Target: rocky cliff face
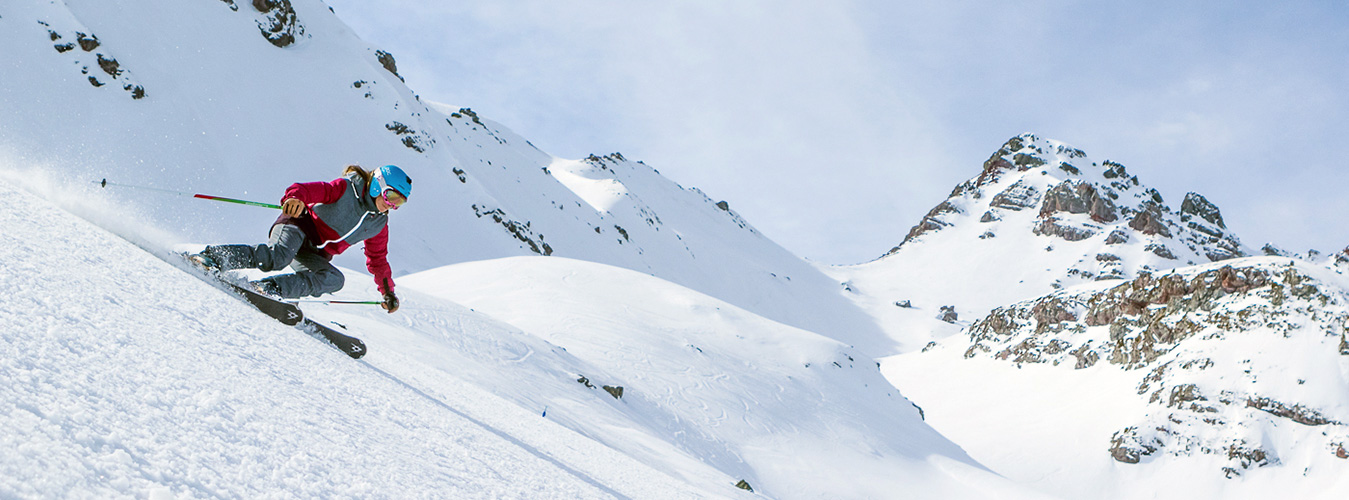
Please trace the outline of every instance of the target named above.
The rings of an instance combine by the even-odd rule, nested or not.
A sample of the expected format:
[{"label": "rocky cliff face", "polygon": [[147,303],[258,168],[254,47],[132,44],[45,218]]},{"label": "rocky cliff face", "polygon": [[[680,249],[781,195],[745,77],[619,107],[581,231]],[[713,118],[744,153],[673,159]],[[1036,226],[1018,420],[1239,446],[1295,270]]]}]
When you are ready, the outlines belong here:
[{"label": "rocky cliff face", "polygon": [[949,226],[980,224],[989,225],[980,237],[989,238],[1011,231],[1029,230],[1032,234],[1072,242],[1096,240],[1107,246],[1137,241],[1155,258],[1150,258],[1122,270],[1118,259],[1088,257],[1070,274],[1097,280],[1130,276],[1137,270],[1164,269],[1182,265],[1223,260],[1247,255],[1238,238],[1227,230],[1218,207],[1197,193],[1188,193],[1178,211],[1167,205],[1158,191],[1146,187],[1120,163],[1092,161],[1085,152],[1067,145],[1025,134],[1010,140],[984,163],[980,175],[955,187],[949,198],[939,204],[912,228],[902,243],[886,255],[896,254],[909,245],[918,245]]},{"label": "rocky cliff face", "polygon": [[[1094,159],[1084,151],[1059,142],[1026,134],[1011,138],[984,162],[975,176],[957,186],[909,231],[901,244],[874,262],[828,270],[841,283],[851,283],[846,292],[880,321],[891,334],[909,347],[925,345],[924,332],[937,339],[947,334],[942,327],[917,321],[937,315],[939,306],[953,306],[966,317],[979,317],[996,307],[1063,288],[1096,281],[1134,278],[1142,274],[1241,257],[1252,254],[1225,225],[1218,206],[1196,193],[1188,193],[1177,208],[1117,162]],[[904,310],[890,305],[909,300],[912,307]]]},{"label": "rocky cliff face", "polygon": [[[1016,364],[1045,363],[1070,371],[1110,366],[1138,374],[1136,397],[1146,400],[1149,410],[1132,425],[1100,438],[1102,451],[1121,463],[1140,464],[1164,458],[1205,455],[1220,459],[1219,473],[1234,477],[1252,468],[1282,465],[1288,457],[1312,452],[1313,459],[1349,459],[1349,385],[1342,375],[1349,371],[1349,341],[1346,337],[1349,303],[1343,273],[1349,270],[1349,263],[1337,258],[1318,265],[1298,259],[1259,257],[1186,268],[1159,275],[1144,273],[1132,280],[1088,285],[999,308],[968,327],[965,358],[990,357]],[[1191,215],[1211,227],[1221,227],[1221,219],[1196,198]]]}]

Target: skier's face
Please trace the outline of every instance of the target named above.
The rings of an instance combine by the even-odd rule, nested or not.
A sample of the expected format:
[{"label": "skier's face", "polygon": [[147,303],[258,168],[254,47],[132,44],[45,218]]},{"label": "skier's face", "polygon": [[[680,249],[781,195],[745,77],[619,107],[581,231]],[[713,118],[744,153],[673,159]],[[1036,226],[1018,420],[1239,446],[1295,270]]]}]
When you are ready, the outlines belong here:
[{"label": "skier's face", "polygon": [[406,198],[396,191],[387,188],[381,195],[375,199],[377,210],[381,213],[386,213],[390,210],[395,210],[400,207],[406,202]]}]

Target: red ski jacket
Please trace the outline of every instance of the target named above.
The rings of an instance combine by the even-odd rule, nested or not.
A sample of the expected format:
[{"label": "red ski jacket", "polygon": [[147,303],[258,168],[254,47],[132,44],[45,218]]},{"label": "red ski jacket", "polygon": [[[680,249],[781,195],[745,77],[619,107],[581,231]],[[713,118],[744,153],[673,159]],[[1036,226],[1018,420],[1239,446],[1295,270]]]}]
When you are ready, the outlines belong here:
[{"label": "red ski jacket", "polygon": [[281,201],[295,197],[305,203],[307,211],[298,218],[313,224],[296,224],[304,230],[312,243],[331,257],[340,254],[356,242],[364,242],[367,269],[373,276],[380,293],[392,293],[394,286],[391,269],[387,261],[388,217],[377,210],[373,199],[366,195],[366,182],[357,175],[353,175],[325,182],[295,183],[287,189]]}]

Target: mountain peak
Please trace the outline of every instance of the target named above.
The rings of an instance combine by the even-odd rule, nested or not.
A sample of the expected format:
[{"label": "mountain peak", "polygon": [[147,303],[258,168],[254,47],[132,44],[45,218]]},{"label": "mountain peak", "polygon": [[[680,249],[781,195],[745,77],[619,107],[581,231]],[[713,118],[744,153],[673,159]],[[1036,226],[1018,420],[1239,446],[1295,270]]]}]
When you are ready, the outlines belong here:
[{"label": "mountain peak", "polygon": [[[887,256],[893,255],[906,247],[938,239],[935,234],[957,225],[987,226],[984,231],[973,231],[982,240],[1012,231],[1025,231],[1070,242],[1095,241],[1108,246],[1142,240],[1154,255],[1165,260],[1179,260],[1191,263],[1223,260],[1247,255],[1236,236],[1226,229],[1219,208],[1198,193],[1188,193],[1178,212],[1167,205],[1159,191],[1145,186],[1120,163],[1107,160],[1096,162],[1080,149],[1028,133],[1011,138],[985,161],[979,174],[955,187],[948,198],[932,209]],[[1092,273],[1096,276],[1119,277],[1118,273]],[[1172,267],[1156,261],[1155,266]]]},{"label": "mountain peak", "polygon": [[[1113,279],[1130,279],[1144,272],[1155,272],[1251,255],[1226,225],[1218,207],[1198,193],[1189,193],[1176,211],[1154,188],[1149,187],[1119,162],[1095,159],[1077,147],[1027,133],[1010,138],[985,161],[977,174],[956,187],[909,231],[902,243],[874,262],[836,270],[836,280],[850,282],[859,301],[884,305],[909,301],[924,315],[944,305],[977,316],[993,308],[1074,285]],[[908,312],[882,307],[876,313],[890,331],[911,330]],[[940,337],[941,326],[927,329]]]}]

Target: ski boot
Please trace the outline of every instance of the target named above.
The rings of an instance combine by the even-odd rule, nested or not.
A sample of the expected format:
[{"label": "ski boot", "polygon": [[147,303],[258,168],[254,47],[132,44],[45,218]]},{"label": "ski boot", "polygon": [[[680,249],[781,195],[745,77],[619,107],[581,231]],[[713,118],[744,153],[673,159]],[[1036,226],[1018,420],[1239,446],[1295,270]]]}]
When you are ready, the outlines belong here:
[{"label": "ski boot", "polygon": [[280,299],[281,297],[279,286],[274,281],[266,279],[253,281],[249,283],[253,289],[260,293],[269,297]]},{"label": "ski boot", "polygon": [[187,254],[185,257],[190,263],[202,270],[213,273],[218,273],[222,271],[220,263],[215,259],[204,253],[197,253],[195,254]]}]

